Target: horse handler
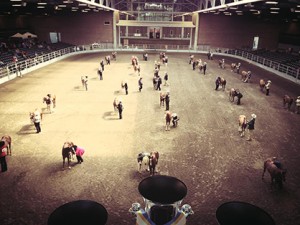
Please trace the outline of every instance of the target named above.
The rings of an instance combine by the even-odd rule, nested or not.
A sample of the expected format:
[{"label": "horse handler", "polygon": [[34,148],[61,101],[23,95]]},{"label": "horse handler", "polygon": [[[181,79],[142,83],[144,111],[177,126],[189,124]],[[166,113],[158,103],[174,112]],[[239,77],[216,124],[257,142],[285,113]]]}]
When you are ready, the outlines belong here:
[{"label": "horse handler", "polygon": [[252,114],[251,117],[252,117],[250,121],[247,122],[247,127],[248,133],[247,131],[248,138],[245,140],[250,141],[252,140],[251,138],[253,134],[255,122],[255,120],[257,116],[254,114]]},{"label": "horse handler", "polygon": [[77,160],[77,163],[80,164],[83,162],[83,158],[82,157],[85,152],[85,150],[81,147],[79,147],[75,145],[73,147],[75,151]]},{"label": "horse handler", "polygon": [[4,141],[0,141],[0,160],[1,168],[1,172],[3,172],[7,171],[7,167],[6,156],[7,155],[6,150],[7,146],[6,146]]}]

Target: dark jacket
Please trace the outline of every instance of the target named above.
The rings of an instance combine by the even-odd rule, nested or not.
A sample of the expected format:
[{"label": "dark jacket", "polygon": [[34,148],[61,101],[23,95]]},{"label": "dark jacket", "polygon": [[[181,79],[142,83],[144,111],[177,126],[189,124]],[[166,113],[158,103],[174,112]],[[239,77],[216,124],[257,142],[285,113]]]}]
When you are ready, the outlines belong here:
[{"label": "dark jacket", "polygon": [[250,130],[254,130],[255,119],[253,117],[247,124],[248,126],[249,131]]}]

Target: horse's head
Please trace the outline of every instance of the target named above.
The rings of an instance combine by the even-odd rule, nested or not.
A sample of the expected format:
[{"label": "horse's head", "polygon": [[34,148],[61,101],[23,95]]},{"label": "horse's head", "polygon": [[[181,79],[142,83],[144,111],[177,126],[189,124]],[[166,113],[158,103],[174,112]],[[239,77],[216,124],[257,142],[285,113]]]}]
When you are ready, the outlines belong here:
[{"label": "horse's head", "polygon": [[149,165],[152,166],[154,166],[155,167],[158,162],[159,154],[157,151],[153,151],[155,152],[151,152],[150,157]]}]

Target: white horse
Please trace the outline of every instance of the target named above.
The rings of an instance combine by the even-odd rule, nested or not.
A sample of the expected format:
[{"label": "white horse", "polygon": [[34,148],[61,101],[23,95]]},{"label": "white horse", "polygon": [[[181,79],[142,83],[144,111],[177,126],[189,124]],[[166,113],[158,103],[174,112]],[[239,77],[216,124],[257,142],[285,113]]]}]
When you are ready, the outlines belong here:
[{"label": "white horse", "polygon": [[247,124],[247,119],[245,115],[240,115],[239,118],[239,125],[238,130],[240,134],[241,137],[244,137],[245,135],[245,131]]},{"label": "white horse", "polygon": [[138,167],[138,171],[140,174],[142,170],[143,171],[149,170],[150,157],[150,153],[144,152],[140,153],[139,153],[137,157]]}]

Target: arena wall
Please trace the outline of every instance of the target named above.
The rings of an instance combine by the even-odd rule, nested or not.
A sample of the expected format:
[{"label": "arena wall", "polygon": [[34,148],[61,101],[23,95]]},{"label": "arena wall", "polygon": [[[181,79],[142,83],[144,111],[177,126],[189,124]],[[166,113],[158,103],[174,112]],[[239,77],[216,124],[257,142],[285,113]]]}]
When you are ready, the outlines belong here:
[{"label": "arena wall", "polygon": [[198,43],[199,45],[206,44],[213,46],[223,47],[228,48],[232,48],[251,47],[252,45],[254,36],[259,36],[259,48],[276,49],[278,44],[278,39],[280,31],[284,28],[284,24],[276,23],[266,22],[262,20],[256,20],[252,17],[234,16],[227,16],[202,14],[199,19],[199,28]]},{"label": "arena wall", "polygon": [[[49,32],[56,32],[61,33],[61,41],[64,42],[76,45],[95,43],[113,43],[113,18],[111,12],[102,12],[100,13],[86,13],[88,14],[77,13],[65,15],[53,16],[38,18],[39,17],[34,17],[29,20],[29,24],[38,36],[40,40],[44,40],[49,41]],[[105,22],[109,23],[107,26]]]}]

